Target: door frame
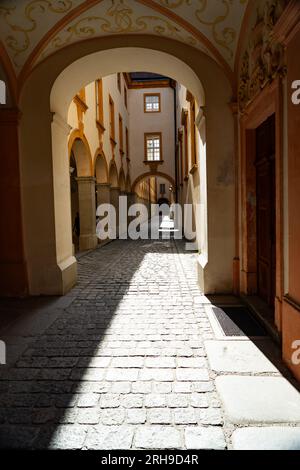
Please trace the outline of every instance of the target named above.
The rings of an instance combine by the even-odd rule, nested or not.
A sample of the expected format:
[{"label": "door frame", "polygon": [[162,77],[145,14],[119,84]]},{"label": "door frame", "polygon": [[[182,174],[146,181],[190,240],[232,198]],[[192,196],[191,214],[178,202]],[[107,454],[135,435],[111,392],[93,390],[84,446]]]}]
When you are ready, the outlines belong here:
[{"label": "door frame", "polygon": [[257,295],[257,263],[256,186],[256,168],[254,164],[256,157],[256,146],[255,131],[266,119],[275,113],[275,137],[276,141],[275,162],[275,187],[276,198],[275,202],[276,218],[276,261],[275,304],[275,325],[280,333],[282,329],[283,270],[283,86],[281,78],[277,77],[272,83],[268,84],[248,106],[240,117],[241,173],[241,190],[240,194],[241,202],[241,246],[242,260],[240,284],[240,291],[246,295]]}]

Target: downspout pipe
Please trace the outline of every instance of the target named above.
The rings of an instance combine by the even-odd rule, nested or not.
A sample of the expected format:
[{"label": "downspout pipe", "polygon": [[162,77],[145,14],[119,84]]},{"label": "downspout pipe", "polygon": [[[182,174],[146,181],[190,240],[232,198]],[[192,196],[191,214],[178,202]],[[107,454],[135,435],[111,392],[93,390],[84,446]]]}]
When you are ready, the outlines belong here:
[{"label": "downspout pipe", "polygon": [[179,177],[178,172],[178,146],[177,125],[177,82],[173,80],[171,82],[171,87],[173,88],[174,98],[174,146],[175,150],[174,154],[175,162],[175,189],[174,187],[175,193],[175,202],[178,203],[178,181]]}]

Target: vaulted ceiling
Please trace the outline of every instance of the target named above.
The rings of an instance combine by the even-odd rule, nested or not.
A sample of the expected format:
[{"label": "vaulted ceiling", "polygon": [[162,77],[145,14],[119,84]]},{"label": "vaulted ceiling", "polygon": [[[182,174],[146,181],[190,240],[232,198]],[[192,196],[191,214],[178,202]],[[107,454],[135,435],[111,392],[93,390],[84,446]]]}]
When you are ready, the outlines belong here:
[{"label": "vaulted ceiling", "polygon": [[249,0],[58,0],[0,0],[0,41],[13,66],[16,76],[33,67],[45,58],[61,48],[76,42],[91,38],[117,34],[148,34],[172,38],[192,46],[208,54],[228,70],[233,70],[238,41],[247,6]]}]

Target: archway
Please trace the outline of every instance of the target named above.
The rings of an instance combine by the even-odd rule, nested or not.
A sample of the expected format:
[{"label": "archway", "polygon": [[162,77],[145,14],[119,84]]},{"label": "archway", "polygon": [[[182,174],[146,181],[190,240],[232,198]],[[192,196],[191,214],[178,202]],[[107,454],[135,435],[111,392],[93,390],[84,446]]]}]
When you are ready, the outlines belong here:
[{"label": "archway", "polygon": [[[66,117],[68,106],[77,90],[99,77],[122,71],[141,71],[146,70],[171,76],[189,89],[200,107],[209,104],[205,110],[210,126],[207,133],[207,152],[212,158],[202,155],[202,160],[209,164],[207,184],[209,210],[214,212],[215,219],[223,215],[221,232],[212,219],[207,219],[210,255],[209,263],[199,267],[203,272],[203,290],[216,292],[218,288],[223,292],[232,291],[232,261],[234,257],[234,184],[221,179],[224,166],[232,172],[234,151],[233,120],[228,104],[232,98],[231,85],[223,71],[211,58],[187,45],[169,39],[138,35],[120,37],[89,41],[64,49],[49,57],[34,70],[24,86],[21,98],[21,109],[28,118],[21,121],[20,147],[23,156],[22,169],[24,192],[25,245],[29,268],[30,293],[47,293],[52,283],[51,293],[65,292],[76,280],[76,262],[72,255],[71,240],[61,228],[69,218],[71,225],[70,208],[62,200],[67,201],[69,189],[65,182],[69,177],[69,168],[62,157],[66,152],[66,142],[69,131]],[[36,224],[32,214],[44,212],[44,207],[39,202],[42,198],[36,197],[33,203],[31,190],[37,177],[44,179],[43,194],[48,194],[46,205],[48,220],[42,224],[42,231]],[[218,287],[210,274],[218,263]],[[47,265],[47,273],[51,272],[52,280],[40,274]],[[34,241],[40,239],[38,256]],[[37,137],[34,142],[27,138],[34,133]],[[33,108],[38,111],[34,117],[29,111]],[[214,138],[218,131],[219,139]]]},{"label": "archway", "polygon": [[107,162],[105,157],[103,153],[97,152],[97,154],[95,158],[95,172],[94,172],[97,184],[103,184],[108,183],[108,173]]},{"label": "archway", "polygon": [[125,174],[123,168],[120,169],[119,180],[119,184],[120,190],[121,192],[125,192],[126,188]]},{"label": "archway", "polygon": [[79,138],[77,129],[71,135],[69,140],[70,158],[70,172],[71,176],[70,180],[71,190],[71,210],[72,232],[72,240],[76,251],[82,251],[87,250],[96,246],[96,223],[94,214],[96,206],[95,179],[91,172],[92,162],[90,149],[86,138],[81,132]]},{"label": "archway", "polygon": [[117,167],[115,161],[112,161],[110,165],[109,172],[109,182],[112,188],[119,188],[119,180]]},{"label": "archway", "polygon": [[152,176],[154,177],[158,177],[162,178],[166,180],[175,188],[175,182],[174,178],[167,174],[162,172],[156,171],[158,172],[149,172],[141,174],[140,176],[136,178],[136,179],[132,185],[132,192],[134,192],[137,185],[143,180]]}]

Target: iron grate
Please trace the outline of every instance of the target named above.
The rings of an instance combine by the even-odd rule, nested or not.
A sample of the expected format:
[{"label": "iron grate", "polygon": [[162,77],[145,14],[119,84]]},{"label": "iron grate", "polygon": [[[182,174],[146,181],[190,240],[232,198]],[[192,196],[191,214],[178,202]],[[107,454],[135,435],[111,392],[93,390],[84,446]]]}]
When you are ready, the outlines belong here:
[{"label": "iron grate", "polygon": [[266,332],[264,328],[255,320],[247,308],[243,307],[213,307],[213,311],[216,318],[223,331],[225,336],[238,336],[257,337],[261,337],[266,336]]}]

